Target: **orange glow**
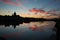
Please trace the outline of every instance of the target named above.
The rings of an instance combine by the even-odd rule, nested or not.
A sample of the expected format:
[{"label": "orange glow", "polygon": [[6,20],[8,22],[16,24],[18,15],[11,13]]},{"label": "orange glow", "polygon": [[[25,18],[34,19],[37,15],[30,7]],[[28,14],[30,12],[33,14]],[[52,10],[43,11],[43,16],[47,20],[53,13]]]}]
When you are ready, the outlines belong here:
[{"label": "orange glow", "polygon": [[45,13],[41,13],[35,14],[21,14],[19,15],[23,17],[27,17],[38,18],[43,18],[50,19],[55,18],[59,18],[59,16],[52,15],[50,14],[46,14],[46,11]]}]

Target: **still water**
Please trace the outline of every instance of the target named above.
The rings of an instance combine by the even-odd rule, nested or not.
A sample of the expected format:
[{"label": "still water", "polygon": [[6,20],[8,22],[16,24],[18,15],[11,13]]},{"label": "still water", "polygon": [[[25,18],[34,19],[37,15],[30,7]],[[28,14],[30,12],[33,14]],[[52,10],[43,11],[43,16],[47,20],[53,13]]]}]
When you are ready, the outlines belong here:
[{"label": "still water", "polygon": [[[7,39],[8,40],[50,40],[51,39],[52,40],[51,37],[53,35],[57,34],[56,33],[56,31],[51,30],[54,28],[55,24],[55,22],[51,21],[45,21],[43,22],[34,22],[26,23],[22,22],[24,23],[22,24],[17,25],[15,29],[14,28],[11,24],[9,27],[5,27],[4,25],[0,25],[0,37],[3,37]],[[53,37],[54,37],[55,36],[53,36]]]}]

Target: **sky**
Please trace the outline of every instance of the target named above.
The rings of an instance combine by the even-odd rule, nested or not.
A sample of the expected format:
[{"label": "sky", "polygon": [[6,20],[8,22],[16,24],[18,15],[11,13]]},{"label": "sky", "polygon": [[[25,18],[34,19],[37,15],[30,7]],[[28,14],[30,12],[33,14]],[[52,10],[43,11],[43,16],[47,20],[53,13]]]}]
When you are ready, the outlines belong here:
[{"label": "sky", "polygon": [[[0,0],[0,15],[10,15],[13,14],[14,10],[18,15],[26,16],[27,15],[27,16],[29,15],[30,17],[31,15],[44,15],[45,12],[46,15],[45,16],[48,14],[59,14],[58,12],[60,12],[60,0]],[[57,13],[56,13],[57,12]]]}]

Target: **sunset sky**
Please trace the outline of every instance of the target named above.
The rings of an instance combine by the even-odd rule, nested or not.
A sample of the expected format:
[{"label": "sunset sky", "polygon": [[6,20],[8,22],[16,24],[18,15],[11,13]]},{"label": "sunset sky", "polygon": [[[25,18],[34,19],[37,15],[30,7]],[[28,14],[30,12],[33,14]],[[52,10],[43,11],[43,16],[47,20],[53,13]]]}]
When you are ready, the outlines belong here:
[{"label": "sunset sky", "polygon": [[[0,15],[11,15],[14,11],[18,14],[25,17],[25,16],[29,17],[27,16],[31,17],[32,16],[38,18],[36,17],[38,17],[50,15],[48,16],[52,15],[55,16],[55,14],[58,14],[59,16],[60,10],[60,0],[0,0]],[[33,16],[33,15],[34,15],[35,16]]]}]

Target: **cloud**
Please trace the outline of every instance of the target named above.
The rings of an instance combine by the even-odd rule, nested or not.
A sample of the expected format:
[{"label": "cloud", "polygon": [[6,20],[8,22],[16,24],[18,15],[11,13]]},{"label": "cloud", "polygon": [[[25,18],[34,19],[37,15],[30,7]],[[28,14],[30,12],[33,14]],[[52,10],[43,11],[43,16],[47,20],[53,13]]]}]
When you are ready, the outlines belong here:
[{"label": "cloud", "polygon": [[32,12],[37,12],[39,11],[35,8],[34,7],[33,9],[28,11]]},{"label": "cloud", "polygon": [[27,9],[27,7],[26,7],[22,4],[20,0],[14,0],[16,1],[10,0],[0,0],[2,2],[6,4],[13,5],[14,6],[18,6],[22,8],[23,9]]},{"label": "cloud", "polygon": [[44,13],[45,11],[45,10],[33,8],[34,9],[28,10],[31,12],[38,13],[39,12],[40,13]]},{"label": "cloud", "polygon": [[52,9],[47,12],[50,14],[57,14],[57,11],[60,11],[57,9]]},{"label": "cloud", "polygon": [[39,9],[38,12],[45,12],[45,10]]},{"label": "cloud", "polygon": [[58,9],[53,9],[48,11],[48,14],[53,14],[51,15],[59,16],[60,14],[60,8],[56,8]]},{"label": "cloud", "polygon": [[[35,13],[33,15],[36,17],[39,18],[39,17],[41,18],[42,16],[43,18],[47,18],[48,20],[49,18],[58,18],[58,16],[56,10],[55,9],[49,10],[47,13],[45,10],[41,9],[32,8],[31,10],[28,11]],[[37,15],[36,14],[37,14]],[[36,15],[36,16],[35,15]]]},{"label": "cloud", "polygon": [[23,4],[18,0],[16,0],[16,3],[11,0],[3,0],[1,1],[7,4],[18,6],[21,6]]},{"label": "cloud", "polygon": [[55,10],[50,10],[47,12],[51,13],[55,13],[57,11]]}]

